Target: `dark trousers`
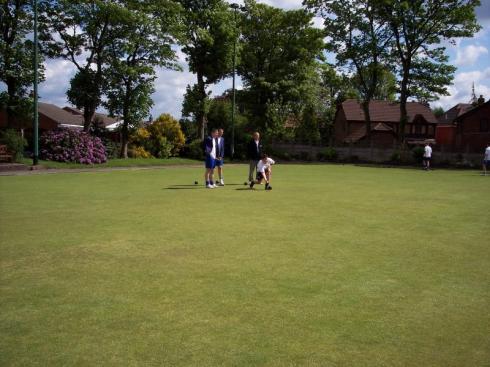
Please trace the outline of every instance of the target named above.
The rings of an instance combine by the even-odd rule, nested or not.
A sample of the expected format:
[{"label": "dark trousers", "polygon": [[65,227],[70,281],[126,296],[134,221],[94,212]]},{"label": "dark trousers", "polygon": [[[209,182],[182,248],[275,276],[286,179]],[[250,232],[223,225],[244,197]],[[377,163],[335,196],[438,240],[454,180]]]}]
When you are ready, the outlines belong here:
[{"label": "dark trousers", "polygon": [[258,163],[258,161],[256,160],[250,160],[249,167],[249,181],[254,181],[255,177],[256,168]]}]

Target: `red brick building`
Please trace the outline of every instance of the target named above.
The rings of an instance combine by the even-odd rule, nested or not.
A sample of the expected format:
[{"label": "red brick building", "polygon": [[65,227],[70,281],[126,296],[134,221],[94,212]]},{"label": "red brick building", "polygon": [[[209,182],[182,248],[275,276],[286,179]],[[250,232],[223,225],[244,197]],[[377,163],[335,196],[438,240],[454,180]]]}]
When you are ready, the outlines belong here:
[{"label": "red brick building", "polygon": [[[61,108],[53,104],[43,103],[38,103],[39,128],[40,132],[57,128],[62,128],[83,129],[84,124],[83,115],[81,111],[74,108],[68,107]],[[98,113],[96,113],[94,117],[94,121],[100,121],[104,127],[110,127],[117,124],[117,120],[106,115]],[[0,113],[0,128],[4,128],[7,127],[7,114],[5,110],[1,110]],[[31,127],[32,122],[29,121],[22,124],[25,126]]]},{"label": "red brick building", "polygon": [[438,119],[438,124],[436,130],[436,141],[438,145],[443,149],[448,150],[454,150],[455,139],[456,135],[455,120],[460,116],[474,107],[472,104],[460,103],[448,110],[441,116]]},{"label": "red brick building", "polygon": [[[399,103],[387,101],[371,101],[370,106],[371,130],[371,143],[373,147],[380,148],[392,148],[396,143],[397,137],[399,133],[400,109]],[[352,144],[363,146],[367,146],[366,131],[366,126],[364,113],[359,102],[351,99],[344,102],[338,106],[335,117],[335,140],[337,145]],[[435,133],[437,124],[437,120],[429,107],[417,102],[407,102],[408,121],[405,126],[405,132],[406,142],[410,145],[424,144],[426,142],[435,143]]]},{"label": "red brick building", "polygon": [[444,150],[465,153],[481,153],[490,141],[490,101],[477,106],[469,104],[458,104],[449,110],[439,118],[439,123],[436,130],[436,141]]},{"label": "red brick building", "polygon": [[490,142],[490,101],[489,101],[467,111],[455,119],[455,149],[460,152],[477,153],[483,152]]}]

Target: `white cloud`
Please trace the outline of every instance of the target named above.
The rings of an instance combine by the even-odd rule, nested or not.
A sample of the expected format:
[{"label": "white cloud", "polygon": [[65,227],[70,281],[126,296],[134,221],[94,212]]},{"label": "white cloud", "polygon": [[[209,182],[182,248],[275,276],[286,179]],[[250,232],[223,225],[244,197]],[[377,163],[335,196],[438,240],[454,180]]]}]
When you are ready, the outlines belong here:
[{"label": "white cloud", "polygon": [[488,54],[488,49],[483,46],[474,45],[470,45],[460,49],[459,47],[457,50],[457,54],[455,62],[455,65],[460,66],[471,66],[475,64],[478,59],[481,55]]},{"label": "white cloud", "polygon": [[490,67],[486,68],[486,69],[479,71],[462,72],[455,75],[454,84],[448,88],[450,95],[448,96],[443,96],[437,101],[433,103],[433,106],[441,106],[445,110],[450,108],[459,103],[469,103],[471,98],[472,88],[473,82],[475,86],[475,93],[478,98],[482,94],[487,100],[490,99]]},{"label": "white cloud", "polygon": [[265,3],[265,4],[279,8],[288,9],[292,9],[301,8],[302,6],[302,0],[263,0],[257,2],[261,3]]},{"label": "white cloud", "polygon": [[66,92],[69,86],[70,79],[72,78],[76,71],[76,67],[69,61],[60,59],[50,59],[45,62],[45,81],[39,84],[39,94],[41,102],[50,103],[63,107],[68,104],[66,96]]}]

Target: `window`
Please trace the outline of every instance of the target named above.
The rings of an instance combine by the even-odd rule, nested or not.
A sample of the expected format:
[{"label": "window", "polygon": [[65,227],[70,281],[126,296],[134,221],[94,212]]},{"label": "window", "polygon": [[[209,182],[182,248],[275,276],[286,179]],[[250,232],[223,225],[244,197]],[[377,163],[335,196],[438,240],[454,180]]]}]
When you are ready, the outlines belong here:
[{"label": "window", "polygon": [[488,132],[490,129],[490,124],[488,119],[481,119],[480,122],[480,132]]}]

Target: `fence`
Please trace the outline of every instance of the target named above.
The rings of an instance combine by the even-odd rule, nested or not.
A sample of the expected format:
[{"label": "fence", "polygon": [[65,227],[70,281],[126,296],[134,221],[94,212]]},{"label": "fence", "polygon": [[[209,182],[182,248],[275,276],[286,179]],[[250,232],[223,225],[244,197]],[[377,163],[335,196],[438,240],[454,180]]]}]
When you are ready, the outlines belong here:
[{"label": "fence", "polygon": [[[392,162],[397,159],[396,156],[400,157],[400,161],[406,163],[416,163],[411,150],[399,150],[392,148],[383,149],[370,147],[341,146],[343,147],[334,147],[337,154],[337,159],[341,161],[358,161],[380,163]],[[438,150],[436,145],[433,151],[432,160],[434,164],[446,165],[473,166],[478,166],[482,164],[483,154],[447,152]],[[272,148],[273,152],[279,153],[284,153],[293,158],[311,160],[317,160],[318,156],[324,154],[328,148],[326,146],[295,144],[273,143]]]}]

